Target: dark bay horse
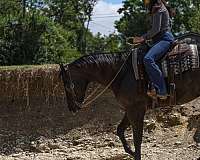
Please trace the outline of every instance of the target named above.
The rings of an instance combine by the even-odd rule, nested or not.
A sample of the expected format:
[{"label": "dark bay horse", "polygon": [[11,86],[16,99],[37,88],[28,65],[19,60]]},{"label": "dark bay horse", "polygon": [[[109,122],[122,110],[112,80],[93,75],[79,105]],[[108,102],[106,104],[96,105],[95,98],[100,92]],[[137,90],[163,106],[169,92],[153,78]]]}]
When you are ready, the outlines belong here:
[{"label": "dark bay horse", "polygon": [[[112,83],[110,87],[119,103],[125,108],[125,114],[121,122],[117,128],[117,134],[121,141],[126,152],[133,156],[137,160],[141,160],[141,147],[143,131],[143,123],[144,117],[146,110],[146,106],[149,99],[145,94],[138,94],[137,88],[138,86],[138,82],[135,78],[133,69],[131,66],[132,58],[128,58],[127,62],[125,64],[122,68],[120,72]],[[97,82],[105,86],[113,79],[120,68],[124,63],[129,53],[122,53],[120,54],[104,54],[92,55],[84,56],[77,60],[65,66],[61,65],[61,73],[64,84],[65,89],[67,98],[68,107],[70,111],[75,112],[79,110],[81,104],[84,100],[86,90],[87,86],[90,82]],[[192,71],[188,71],[183,74],[182,78],[176,78],[177,103],[181,104],[187,102],[196,98],[200,95],[200,69],[198,68]],[[133,136],[134,142],[135,152],[132,151],[125,138],[124,133],[128,126],[131,126],[133,131]],[[200,45],[200,36],[195,34],[189,34],[182,37],[183,38],[191,37],[197,39]],[[200,48],[198,48],[199,52],[200,54]]]}]

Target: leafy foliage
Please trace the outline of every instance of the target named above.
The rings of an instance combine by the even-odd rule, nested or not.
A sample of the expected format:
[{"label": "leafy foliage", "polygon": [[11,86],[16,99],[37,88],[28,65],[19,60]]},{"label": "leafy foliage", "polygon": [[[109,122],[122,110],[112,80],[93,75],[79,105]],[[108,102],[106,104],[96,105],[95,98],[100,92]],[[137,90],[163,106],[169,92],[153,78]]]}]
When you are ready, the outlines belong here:
[{"label": "leafy foliage", "polygon": [[125,36],[130,37],[128,36],[133,36],[144,33],[147,29],[147,25],[148,21],[147,20],[146,21],[147,17],[143,3],[141,0],[127,0],[122,3],[124,3],[123,7],[118,10],[119,14],[123,14],[122,18],[118,21],[116,23],[116,27],[121,34],[122,32]]},{"label": "leafy foliage", "polygon": [[[149,27],[148,16],[141,0],[127,0],[123,1],[123,7],[118,12],[123,15],[121,19],[115,23],[117,29],[120,34],[111,34],[108,36],[104,36],[99,33],[97,35],[93,35],[88,28],[90,22],[93,9],[98,0],[0,0],[0,65],[38,64],[49,63],[58,63],[71,61],[85,53],[111,52],[115,52],[124,48],[124,43],[120,37],[140,35],[146,32]],[[200,26],[199,22],[200,16],[200,5],[199,0],[169,0],[170,5],[176,8],[177,14],[174,19],[173,32],[176,33],[191,31],[200,32]]]},{"label": "leafy foliage", "polygon": [[1,35],[1,39],[0,43],[1,47],[0,50],[1,54],[0,59],[0,63],[3,65],[9,65],[30,64],[53,63],[57,63],[61,60],[62,61],[68,57],[66,53],[70,51],[75,53],[75,48],[74,51],[67,40],[71,36],[61,28],[62,27],[51,22],[48,18],[40,16],[35,15],[33,16],[28,16],[23,19],[17,17],[13,17],[9,20],[4,19],[6,18],[1,17],[3,23],[0,24]]},{"label": "leafy foliage", "polygon": [[114,33],[107,36],[103,36],[99,33],[94,36],[93,37],[91,33],[90,32],[90,36],[89,34],[87,38],[88,40],[87,50],[89,53],[93,53],[96,52],[94,53],[110,52],[110,53],[120,51],[122,49],[121,46],[121,42],[122,44],[121,40],[117,34],[114,34]]},{"label": "leafy foliage", "polygon": [[199,9],[200,8],[200,4],[199,0],[169,0],[169,2],[172,7],[176,9],[176,16],[174,17],[173,30],[176,33],[190,31],[192,30],[191,26],[189,20],[190,22],[191,17],[195,17],[194,16]]},{"label": "leafy foliage", "polygon": [[189,22],[190,28],[191,28],[193,32],[197,32],[200,33],[200,10],[197,10],[194,15],[190,18]]},{"label": "leafy foliage", "polygon": [[[123,15],[121,19],[120,20],[116,22],[116,27],[120,33],[121,33],[126,36],[131,36],[140,35],[144,33],[145,33],[149,26],[148,20],[148,16],[145,17],[146,14],[145,9],[143,5],[143,1],[139,0],[127,0],[123,2],[123,6],[118,12]],[[192,30],[197,31],[191,24],[192,23],[199,18],[198,16],[198,12],[200,8],[200,5],[199,0],[168,0],[168,2],[173,9],[174,7],[176,11],[176,15],[173,19],[173,32],[178,34],[178,33],[182,32],[191,31]],[[193,24],[195,24],[195,28],[196,28],[196,23]]]},{"label": "leafy foliage", "polygon": [[34,63],[57,63],[66,62],[66,60],[70,61],[79,56],[81,55],[75,50],[77,49],[71,47],[70,40],[69,40],[72,36],[70,32],[66,32],[63,28],[63,27],[58,24],[55,24],[51,22],[50,21],[46,27],[46,30],[41,36],[40,42],[41,46],[39,49],[38,54],[37,53],[34,57]]},{"label": "leafy foliage", "polygon": [[44,1],[40,0],[22,0],[24,1],[16,0],[2,0],[0,4],[1,9],[0,16],[0,65],[9,65],[30,64],[53,63],[57,63],[64,62],[72,60],[77,57],[81,54],[79,52],[83,50],[83,41],[81,44],[79,39],[83,39],[83,33],[86,29],[85,30],[84,24],[90,16],[96,0],[83,1],[71,0],[67,1],[63,0],[48,0]]}]

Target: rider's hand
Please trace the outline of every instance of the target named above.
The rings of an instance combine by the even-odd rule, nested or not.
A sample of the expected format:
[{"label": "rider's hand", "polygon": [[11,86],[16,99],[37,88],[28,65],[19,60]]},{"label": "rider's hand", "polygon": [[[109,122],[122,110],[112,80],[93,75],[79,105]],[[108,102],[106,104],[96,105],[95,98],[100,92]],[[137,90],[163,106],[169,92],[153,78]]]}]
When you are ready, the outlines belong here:
[{"label": "rider's hand", "polygon": [[140,37],[133,37],[133,44],[139,44],[144,42],[145,40],[142,36]]}]

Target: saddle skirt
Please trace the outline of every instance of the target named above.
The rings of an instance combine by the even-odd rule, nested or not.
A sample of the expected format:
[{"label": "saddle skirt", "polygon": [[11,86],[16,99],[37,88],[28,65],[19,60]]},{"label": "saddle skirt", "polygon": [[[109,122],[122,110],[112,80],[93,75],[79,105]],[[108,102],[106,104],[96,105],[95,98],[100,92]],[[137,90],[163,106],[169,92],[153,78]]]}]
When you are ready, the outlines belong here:
[{"label": "saddle skirt", "polygon": [[[172,48],[169,51],[161,60],[159,60],[158,64],[163,73],[165,77],[168,77],[171,71],[172,69],[175,75],[181,74],[186,71],[191,70],[195,68],[199,68],[199,56],[197,46],[196,44],[188,44],[183,42],[179,42]],[[137,48],[132,50],[132,63],[136,80],[140,80],[144,79],[145,72],[144,68],[143,59],[145,55],[144,52],[142,55],[139,48]]]}]

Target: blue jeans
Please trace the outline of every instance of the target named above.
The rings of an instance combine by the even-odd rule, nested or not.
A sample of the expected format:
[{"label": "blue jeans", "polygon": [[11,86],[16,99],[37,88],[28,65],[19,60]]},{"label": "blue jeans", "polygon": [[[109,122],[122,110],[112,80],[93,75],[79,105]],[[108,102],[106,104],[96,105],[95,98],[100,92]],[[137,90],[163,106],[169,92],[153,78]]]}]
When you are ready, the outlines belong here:
[{"label": "blue jeans", "polygon": [[169,49],[171,45],[174,40],[172,33],[168,32],[166,32],[161,38],[148,52],[145,56],[144,59],[144,63],[146,71],[154,87],[157,91],[157,94],[162,95],[166,95],[167,93],[166,85],[165,82],[163,74],[159,67],[156,63],[161,58],[166,54]]}]

